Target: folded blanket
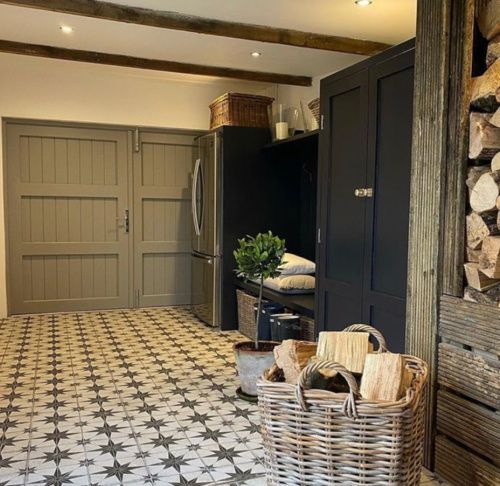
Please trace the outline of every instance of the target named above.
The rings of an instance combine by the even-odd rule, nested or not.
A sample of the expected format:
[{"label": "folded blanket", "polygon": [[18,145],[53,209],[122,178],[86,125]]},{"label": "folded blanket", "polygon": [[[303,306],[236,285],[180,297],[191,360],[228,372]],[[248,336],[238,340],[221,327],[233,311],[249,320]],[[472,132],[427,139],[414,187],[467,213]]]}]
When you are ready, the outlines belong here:
[{"label": "folded blanket", "polygon": [[290,294],[301,294],[314,293],[315,287],[315,277],[311,275],[282,275],[276,278],[264,279],[264,285],[265,287],[278,292]]},{"label": "folded blanket", "polygon": [[286,252],[283,257],[284,264],[280,266],[281,275],[298,275],[315,274],[315,263],[307,259],[294,254]]}]

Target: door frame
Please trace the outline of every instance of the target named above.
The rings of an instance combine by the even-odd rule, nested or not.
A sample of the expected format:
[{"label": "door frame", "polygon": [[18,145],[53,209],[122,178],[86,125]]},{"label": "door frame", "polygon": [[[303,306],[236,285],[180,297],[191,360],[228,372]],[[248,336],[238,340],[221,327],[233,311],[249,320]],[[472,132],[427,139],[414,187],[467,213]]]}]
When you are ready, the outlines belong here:
[{"label": "door frame", "polygon": [[[127,133],[127,167],[128,175],[127,188],[130,224],[134,225],[134,202],[133,198],[134,178],[133,168],[136,138],[143,131],[154,132],[175,135],[189,135],[197,137],[207,133],[208,130],[152,127],[142,125],[114,124],[85,122],[14,117],[1,117],[2,152],[3,204],[5,259],[5,282],[7,305],[7,316],[12,315],[12,290],[8,276],[12,267],[9,245],[9,235],[8,214],[9,210],[7,170],[8,166],[7,155],[7,125],[33,125],[53,127],[88,129],[118,131]],[[128,257],[129,273],[128,308],[136,308],[135,289],[134,235],[131,231],[128,244],[129,258]]]}]

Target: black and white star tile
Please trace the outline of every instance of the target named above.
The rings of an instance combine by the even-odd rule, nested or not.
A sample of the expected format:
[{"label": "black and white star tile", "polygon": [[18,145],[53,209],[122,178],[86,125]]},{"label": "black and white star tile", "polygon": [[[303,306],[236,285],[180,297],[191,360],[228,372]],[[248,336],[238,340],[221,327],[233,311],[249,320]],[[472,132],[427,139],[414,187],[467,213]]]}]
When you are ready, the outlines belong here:
[{"label": "black and white star tile", "polygon": [[236,400],[234,392],[236,385],[232,344],[243,337],[237,333],[221,333],[201,324],[184,307],[12,317],[0,322],[0,486],[35,485],[49,486],[76,485],[159,485],[264,484],[261,448],[258,435],[256,407]]},{"label": "black and white star tile", "polygon": [[202,485],[262,486],[266,485],[256,406],[235,398],[236,381],[232,344],[243,337],[236,332],[222,333],[199,323],[184,306],[164,308],[11,317],[0,321],[0,486],[38,485],[43,486],[106,486],[129,485],[197,486]]}]

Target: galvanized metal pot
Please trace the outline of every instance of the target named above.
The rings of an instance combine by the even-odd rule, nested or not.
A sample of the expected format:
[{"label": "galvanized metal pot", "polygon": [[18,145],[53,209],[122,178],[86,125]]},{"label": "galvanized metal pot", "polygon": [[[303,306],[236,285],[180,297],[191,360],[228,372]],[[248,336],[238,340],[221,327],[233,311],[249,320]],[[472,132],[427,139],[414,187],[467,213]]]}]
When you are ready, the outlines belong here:
[{"label": "galvanized metal pot", "polygon": [[251,396],[257,396],[257,381],[262,375],[264,371],[272,366],[275,360],[272,349],[281,343],[270,341],[259,341],[258,345],[258,349],[255,349],[255,343],[251,341],[236,343],[233,348],[235,355],[241,387],[241,391],[245,394]]}]

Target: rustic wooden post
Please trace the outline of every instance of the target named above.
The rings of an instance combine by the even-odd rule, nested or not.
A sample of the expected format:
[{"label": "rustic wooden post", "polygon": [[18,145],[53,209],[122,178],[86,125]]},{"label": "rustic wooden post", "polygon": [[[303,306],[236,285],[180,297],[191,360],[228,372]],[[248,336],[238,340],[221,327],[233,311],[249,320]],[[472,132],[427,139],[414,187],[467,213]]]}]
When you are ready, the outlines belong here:
[{"label": "rustic wooden post", "polygon": [[431,380],[428,397],[429,405],[426,420],[426,442],[425,465],[432,467],[434,426],[434,415],[437,343],[438,306],[442,285],[441,271],[443,222],[447,129],[449,41],[451,0],[418,0],[415,64],[415,86],[410,215],[406,348],[407,352],[423,358],[431,366]]},{"label": "rustic wooden post", "polygon": [[451,15],[450,57],[449,64],[450,74],[449,99],[447,147],[446,188],[444,219],[443,248],[443,266],[442,270],[443,280],[442,290],[444,294],[462,297],[463,291],[463,278],[465,213],[466,189],[465,184],[469,146],[469,123],[470,81],[472,74],[472,50],[474,23],[474,0],[454,0]]}]

